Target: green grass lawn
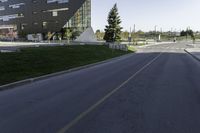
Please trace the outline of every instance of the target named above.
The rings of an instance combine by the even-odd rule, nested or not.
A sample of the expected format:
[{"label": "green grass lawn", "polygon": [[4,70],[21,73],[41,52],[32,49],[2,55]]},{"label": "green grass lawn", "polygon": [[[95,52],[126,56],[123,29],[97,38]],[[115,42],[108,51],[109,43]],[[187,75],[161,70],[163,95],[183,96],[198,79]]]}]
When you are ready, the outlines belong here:
[{"label": "green grass lawn", "polygon": [[136,52],[136,50],[134,46],[130,45],[129,47],[128,45],[128,50],[134,52]]},{"label": "green grass lawn", "polygon": [[13,82],[25,79],[39,76],[56,72],[73,68],[93,63],[105,60],[111,58],[130,53],[130,51],[128,52],[117,50],[112,50],[108,48],[105,46],[98,46],[87,45],[83,46],[67,46],[49,47],[27,48],[21,50],[21,52],[11,53],[0,53],[0,85],[2,85]]}]

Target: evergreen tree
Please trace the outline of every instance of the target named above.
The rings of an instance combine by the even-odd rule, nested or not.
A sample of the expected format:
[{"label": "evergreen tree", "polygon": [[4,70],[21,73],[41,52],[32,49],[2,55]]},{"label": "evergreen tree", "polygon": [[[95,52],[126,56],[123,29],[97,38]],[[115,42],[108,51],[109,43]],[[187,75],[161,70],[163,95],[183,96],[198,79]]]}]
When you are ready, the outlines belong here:
[{"label": "evergreen tree", "polygon": [[184,31],[181,31],[181,36],[188,36],[188,35],[192,37],[193,39],[194,35],[194,32],[192,30],[188,29],[186,31],[182,30]]},{"label": "evergreen tree", "polygon": [[105,29],[105,33],[104,40],[106,40],[106,42],[119,42],[121,39],[121,33],[122,27],[120,26],[121,22],[120,17],[118,11],[117,5],[116,3],[109,13],[108,18],[108,24]]},{"label": "evergreen tree", "polygon": [[182,30],[184,31],[181,31],[180,35],[181,33],[181,36],[186,36],[187,35],[186,31]]}]

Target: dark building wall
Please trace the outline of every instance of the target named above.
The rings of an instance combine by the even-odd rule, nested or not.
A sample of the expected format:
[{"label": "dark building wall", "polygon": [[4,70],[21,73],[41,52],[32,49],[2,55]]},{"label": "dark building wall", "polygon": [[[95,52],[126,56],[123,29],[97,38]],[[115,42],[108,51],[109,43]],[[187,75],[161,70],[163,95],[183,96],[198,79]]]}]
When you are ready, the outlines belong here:
[{"label": "dark building wall", "polygon": [[[57,2],[53,3],[47,4],[47,0],[8,0],[8,2],[0,2],[0,7],[4,6],[5,10],[0,11],[0,16],[10,15],[15,14],[22,14],[25,16],[21,18],[19,18],[11,19],[7,21],[0,20],[0,25],[17,25],[17,30],[20,32],[22,25],[24,25],[24,27],[23,31],[28,34],[37,33],[46,33],[50,31],[53,32],[61,31],[60,30],[66,23],[75,13],[82,5],[85,1],[86,0],[71,0],[67,3],[58,4]],[[66,11],[62,11],[58,12],[58,16],[52,16],[52,12],[43,12],[45,11],[57,9],[61,9],[62,8],[68,8],[70,9]],[[20,6],[20,8],[13,9],[8,6],[14,4],[19,4],[17,3],[25,3],[25,5]],[[47,22],[47,26],[45,29],[43,26],[43,22]],[[32,13],[35,12],[35,14]]]}]

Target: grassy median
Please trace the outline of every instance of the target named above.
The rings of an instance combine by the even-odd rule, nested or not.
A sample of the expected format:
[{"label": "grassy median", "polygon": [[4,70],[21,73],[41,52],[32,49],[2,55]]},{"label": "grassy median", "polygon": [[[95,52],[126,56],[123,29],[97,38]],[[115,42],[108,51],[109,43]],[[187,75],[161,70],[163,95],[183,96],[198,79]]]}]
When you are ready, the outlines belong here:
[{"label": "grassy median", "polygon": [[67,46],[49,47],[27,48],[23,49],[19,52],[13,53],[0,53],[0,85],[2,85],[13,82],[29,78],[31,78],[56,72],[73,68],[93,63],[101,61],[126,54],[131,52],[127,52],[119,50],[112,50],[108,48],[105,46],[98,46],[86,45],[84,46]]}]

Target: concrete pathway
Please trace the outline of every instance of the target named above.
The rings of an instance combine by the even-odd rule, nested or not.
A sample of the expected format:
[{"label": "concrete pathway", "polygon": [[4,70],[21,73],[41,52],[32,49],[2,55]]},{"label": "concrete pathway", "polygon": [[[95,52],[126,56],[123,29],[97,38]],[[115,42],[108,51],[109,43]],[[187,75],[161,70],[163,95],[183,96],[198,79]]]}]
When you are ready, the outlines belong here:
[{"label": "concrete pathway", "polygon": [[1,42],[0,40],[0,53],[9,52],[13,52],[17,51],[21,48],[32,47],[47,46],[59,46],[64,44],[57,43],[53,43],[39,42]]}]

